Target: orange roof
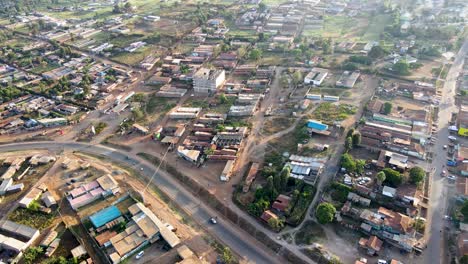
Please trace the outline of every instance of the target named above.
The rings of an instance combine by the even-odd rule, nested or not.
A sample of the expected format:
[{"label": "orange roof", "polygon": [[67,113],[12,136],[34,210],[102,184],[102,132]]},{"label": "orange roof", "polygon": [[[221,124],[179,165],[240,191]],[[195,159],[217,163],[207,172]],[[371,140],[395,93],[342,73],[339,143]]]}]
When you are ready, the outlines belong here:
[{"label": "orange roof", "polygon": [[414,220],[409,217],[400,213],[397,213],[393,211],[383,207],[378,208],[378,213],[385,216],[384,223],[387,226],[389,226],[394,229],[397,230],[407,233],[411,232],[412,228],[413,221]]},{"label": "orange roof", "polygon": [[291,198],[285,195],[280,194],[276,199],[271,207],[279,211],[284,212],[288,208]]},{"label": "orange roof", "polygon": [[264,211],[261,217],[261,219],[265,221],[266,222],[267,222],[272,218],[273,218],[277,219],[278,217],[278,216],[269,210],[265,210],[267,211]]},{"label": "orange roof", "polygon": [[383,241],[379,239],[375,236],[372,236],[368,238],[370,239],[362,238],[359,241],[359,245],[362,247],[368,248],[372,249],[376,251],[380,251],[381,247],[382,247]]}]

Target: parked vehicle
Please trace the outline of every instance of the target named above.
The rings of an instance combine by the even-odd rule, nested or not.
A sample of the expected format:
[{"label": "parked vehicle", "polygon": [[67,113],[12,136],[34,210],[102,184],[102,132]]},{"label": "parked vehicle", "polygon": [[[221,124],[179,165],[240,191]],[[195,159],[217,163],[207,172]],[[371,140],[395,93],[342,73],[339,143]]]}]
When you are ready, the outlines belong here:
[{"label": "parked vehicle", "polygon": [[447,162],[447,166],[457,166],[457,162],[452,160],[448,160]]},{"label": "parked vehicle", "polygon": [[210,218],[210,222],[213,224],[217,224],[217,221],[215,217],[211,217],[213,218]]},{"label": "parked vehicle", "polygon": [[136,256],[136,259],[141,259],[143,256],[144,255],[144,251],[140,251]]},{"label": "parked vehicle", "polygon": [[456,137],[452,136],[448,136],[448,139],[452,141],[456,141],[458,139]]}]

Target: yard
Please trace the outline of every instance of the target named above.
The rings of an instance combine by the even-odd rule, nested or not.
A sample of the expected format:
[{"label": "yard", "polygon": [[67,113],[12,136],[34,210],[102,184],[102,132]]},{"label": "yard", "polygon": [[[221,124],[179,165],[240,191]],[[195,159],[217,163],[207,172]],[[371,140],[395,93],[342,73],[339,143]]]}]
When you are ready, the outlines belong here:
[{"label": "yard", "polygon": [[20,208],[15,209],[9,216],[8,214],[8,219],[14,222],[35,228],[41,230],[45,229],[51,225],[55,217],[55,213],[48,214],[32,210],[30,209]]},{"label": "yard", "polygon": [[305,222],[301,229],[296,232],[295,236],[295,240],[296,244],[303,245],[310,245],[313,243],[318,243],[325,239],[326,239],[325,233],[321,226],[318,224],[314,222],[309,220],[309,221]]},{"label": "yard", "polygon": [[319,105],[310,116],[312,119],[316,119],[324,122],[325,123],[330,124],[336,121],[342,121],[346,119],[351,115],[355,114],[357,110],[356,107],[348,104],[334,104],[326,102]]}]

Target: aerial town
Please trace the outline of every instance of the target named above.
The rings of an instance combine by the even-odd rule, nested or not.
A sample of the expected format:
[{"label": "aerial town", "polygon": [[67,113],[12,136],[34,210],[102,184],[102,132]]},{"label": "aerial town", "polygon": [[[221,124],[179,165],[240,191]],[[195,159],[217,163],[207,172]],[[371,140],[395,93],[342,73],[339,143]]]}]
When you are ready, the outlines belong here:
[{"label": "aerial town", "polygon": [[468,264],[468,0],[161,0],[0,0],[0,263],[40,264],[197,263],[235,264],[239,263],[398,264]]}]

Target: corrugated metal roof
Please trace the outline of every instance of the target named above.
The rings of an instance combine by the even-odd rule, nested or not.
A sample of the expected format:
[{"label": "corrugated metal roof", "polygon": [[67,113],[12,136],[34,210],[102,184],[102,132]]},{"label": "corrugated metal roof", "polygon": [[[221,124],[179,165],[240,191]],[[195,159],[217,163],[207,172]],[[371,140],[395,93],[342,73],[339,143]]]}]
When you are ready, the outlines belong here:
[{"label": "corrugated metal roof", "polygon": [[121,216],[122,214],[119,209],[115,206],[110,206],[90,216],[90,220],[95,228],[98,228],[104,225],[108,222],[113,220]]}]

